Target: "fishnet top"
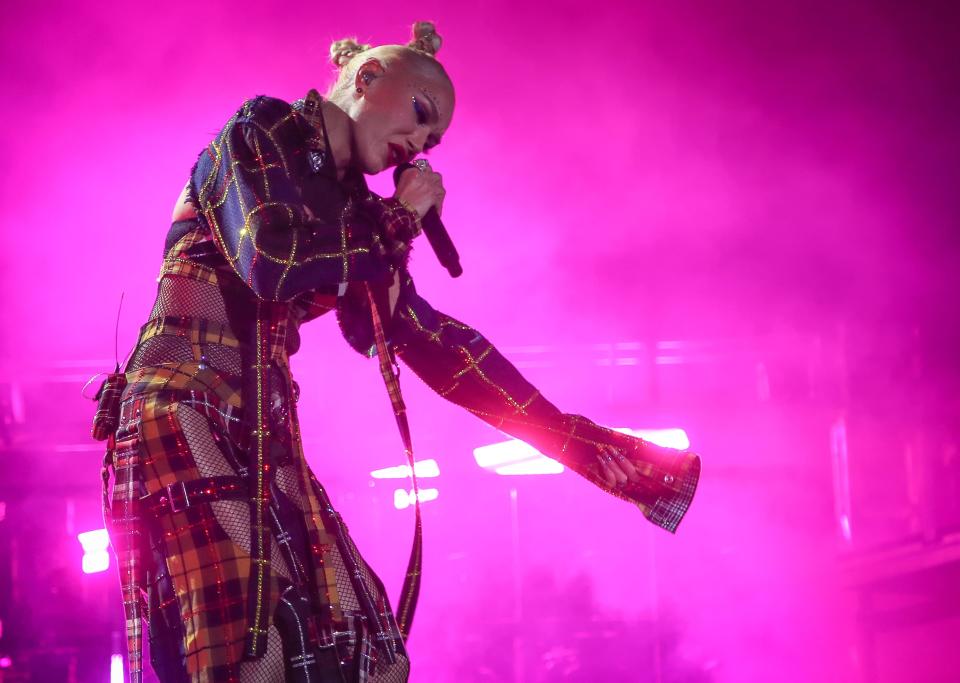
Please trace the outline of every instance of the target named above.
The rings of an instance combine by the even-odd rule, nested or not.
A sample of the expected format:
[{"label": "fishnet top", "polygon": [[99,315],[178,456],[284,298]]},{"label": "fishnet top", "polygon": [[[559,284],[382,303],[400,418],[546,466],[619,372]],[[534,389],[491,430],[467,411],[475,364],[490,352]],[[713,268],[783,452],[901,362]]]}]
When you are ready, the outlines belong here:
[{"label": "fishnet top", "polygon": [[[205,385],[188,380],[171,388],[170,377],[188,377],[202,366],[205,377],[221,376],[234,387],[243,387],[244,366],[255,362],[248,343],[251,321],[244,313],[251,305],[252,294],[220,260],[215,246],[201,221],[185,227],[166,255],[150,320],[142,329],[140,340],[125,370],[130,381],[127,397],[173,391],[181,404],[177,411],[178,424],[200,477],[249,475],[249,439],[237,412],[224,411],[223,432],[206,415],[231,404],[243,409],[245,390],[230,391],[227,396],[210,394],[208,378]],[[278,496],[292,504],[301,517],[323,527],[323,535],[335,541],[324,548],[319,594],[336,601],[334,621],[321,623],[314,632],[335,634],[344,664],[356,671],[361,680],[399,683],[407,679],[409,664],[381,582],[363,560],[323,492],[305,476],[292,401],[295,395],[288,371],[289,354],[300,344],[296,330],[301,322],[333,309],[335,302],[317,292],[272,307],[271,336],[263,358],[275,370],[268,374],[267,411],[275,448],[271,448],[276,467],[272,482]],[[269,540],[270,573],[294,586],[316,586],[316,577],[309,576],[310,554],[306,547],[292,547],[290,534],[276,532],[291,522],[276,510],[270,510],[275,529]],[[235,544],[250,554],[253,548],[250,505],[237,499],[209,503],[217,523]],[[267,622],[264,656],[240,665],[241,681],[275,681],[284,669],[276,628]],[[240,456],[235,461],[224,456],[223,438],[234,442],[226,451]],[[378,635],[385,633],[393,644],[389,647]]]}]

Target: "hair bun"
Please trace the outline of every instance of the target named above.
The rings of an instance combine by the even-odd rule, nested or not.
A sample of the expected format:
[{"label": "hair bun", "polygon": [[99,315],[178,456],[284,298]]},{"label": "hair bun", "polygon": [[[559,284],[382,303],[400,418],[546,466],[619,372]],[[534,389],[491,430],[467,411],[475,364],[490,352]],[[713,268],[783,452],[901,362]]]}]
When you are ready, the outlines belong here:
[{"label": "hair bun", "polygon": [[371,44],[359,44],[355,38],[346,38],[332,42],[330,49],[330,60],[336,67],[341,68],[351,60],[355,56],[371,48]]},{"label": "hair bun", "polygon": [[427,54],[433,56],[438,52],[442,44],[442,39],[436,32],[435,26],[432,22],[426,21],[418,21],[412,25],[412,40],[408,43],[408,47]]}]

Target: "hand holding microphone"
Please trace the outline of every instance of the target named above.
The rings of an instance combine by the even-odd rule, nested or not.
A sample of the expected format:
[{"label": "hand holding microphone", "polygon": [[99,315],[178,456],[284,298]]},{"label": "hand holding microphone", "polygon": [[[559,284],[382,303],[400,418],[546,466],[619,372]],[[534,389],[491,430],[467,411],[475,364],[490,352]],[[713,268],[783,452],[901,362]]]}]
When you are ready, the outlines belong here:
[{"label": "hand holding microphone", "polygon": [[433,171],[426,159],[418,159],[412,164],[402,164],[394,170],[394,180],[397,188],[394,197],[402,201],[419,214],[423,228],[430,244],[441,263],[448,271],[452,277],[457,277],[463,273],[459,261],[459,256],[449,236],[440,219],[445,192],[440,174]]},{"label": "hand holding microphone", "polygon": [[394,196],[416,211],[422,220],[431,208],[436,208],[439,216],[442,212],[442,204],[446,193],[442,183],[442,176],[431,168],[428,161],[424,159],[418,159],[412,164],[401,164],[394,170],[394,178],[396,189]]}]

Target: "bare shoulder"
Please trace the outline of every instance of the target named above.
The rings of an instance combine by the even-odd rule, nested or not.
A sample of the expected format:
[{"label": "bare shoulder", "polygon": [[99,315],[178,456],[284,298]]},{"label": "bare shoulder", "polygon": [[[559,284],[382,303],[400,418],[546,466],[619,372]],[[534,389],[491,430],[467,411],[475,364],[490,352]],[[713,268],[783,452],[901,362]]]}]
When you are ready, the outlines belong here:
[{"label": "bare shoulder", "polygon": [[195,205],[189,200],[189,182],[183,188],[173,210],[171,218],[172,222],[196,218],[197,212]]}]

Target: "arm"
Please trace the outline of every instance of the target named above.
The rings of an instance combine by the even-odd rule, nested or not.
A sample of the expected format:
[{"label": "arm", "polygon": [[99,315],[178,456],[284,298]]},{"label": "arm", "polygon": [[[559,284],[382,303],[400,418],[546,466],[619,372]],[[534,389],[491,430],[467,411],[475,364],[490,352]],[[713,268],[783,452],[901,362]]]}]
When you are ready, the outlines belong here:
[{"label": "arm", "polygon": [[[581,416],[562,413],[548,401],[479,332],[434,309],[417,294],[409,275],[403,273],[401,292],[390,330],[391,342],[400,360],[441,396],[465,408],[493,426],[529,443],[546,455],[559,461],[611,494],[636,504],[651,522],[673,532],[689,507],[699,478],[700,460],[695,454],[660,447],[640,439],[606,429]],[[602,475],[601,458],[611,447],[626,455],[639,475],[637,480],[618,487]]]},{"label": "arm", "polygon": [[324,169],[313,169],[308,158],[308,140],[317,134],[289,104],[273,98],[260,97],[246,102],[199,158],[191,180],[198,207],[212,231],[216,243],[240,278],[262,299],[288,300],[303,292],[323,287],[337,288],[349,282],[384,280],[397,267],[388,237],[383,233],[383,226],[400,223],[405,225],[405,232],[418,232],[417,216],[401,206],[397,200],[373,198],[359,203],[351,198],[340,216],[324,215],[324,206],[317,206],[313,189],[325,183],[329,191],[340,192],[335,179],[323,178]]}]

